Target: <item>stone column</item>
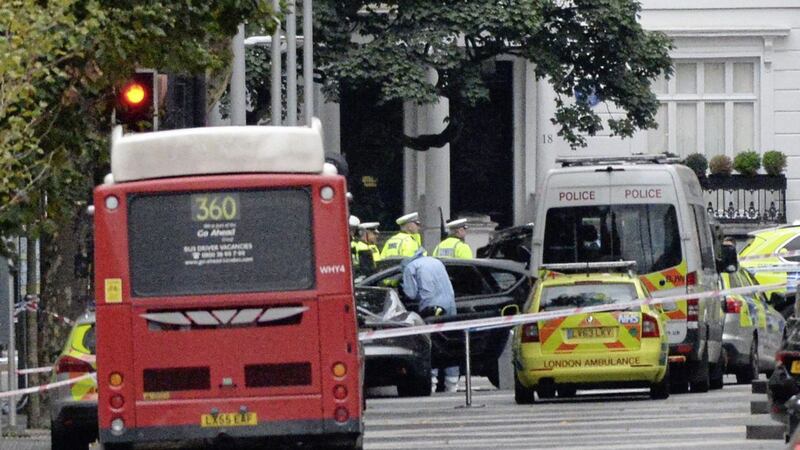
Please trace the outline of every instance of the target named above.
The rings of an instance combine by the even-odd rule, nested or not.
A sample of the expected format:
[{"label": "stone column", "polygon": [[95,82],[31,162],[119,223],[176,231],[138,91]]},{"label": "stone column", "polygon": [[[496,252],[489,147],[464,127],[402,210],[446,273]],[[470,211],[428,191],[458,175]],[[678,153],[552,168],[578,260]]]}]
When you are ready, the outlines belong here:
[{"label": "stone column", "polygon": [[[439,148],[432,148],[425,152],[425,199],[422,213],[423,221],[423,240],[425,248],[430,252],[440,240],[440,226],[439,207],[441,207],[446,221],[450,216],[450,146],[447,144]],[[438,103],[422,106],[422,115],[425,121],[424,133],[429,134],[441,133],[446,126],[445,121],[449,115],[449,100],[440,96]],[[428,69],[428,82],[432,84],[436,83],[438,76],[435,70]]]}]

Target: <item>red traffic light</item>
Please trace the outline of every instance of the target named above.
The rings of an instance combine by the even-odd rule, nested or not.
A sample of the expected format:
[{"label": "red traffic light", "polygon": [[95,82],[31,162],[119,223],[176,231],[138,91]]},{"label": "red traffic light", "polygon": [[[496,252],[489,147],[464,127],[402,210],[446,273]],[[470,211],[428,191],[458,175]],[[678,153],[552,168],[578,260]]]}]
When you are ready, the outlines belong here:
[{"label": "red traffic light", "polygon": [[153,129],[154,114],[155,110],[154,99],[154,72],[137,72],[126,82],[121,86],[117,92],[116,107],[115,106],[117,123],[125,125],[129,130],[136,131],[147,131]]},{"label": "red traffic light", "polygon": [[132,81],[123,87],[122,92],[122,97],[125,102],[126,103],[131,106],[136,106],[140,105],[145,102],[147,90],[140,82]]}]

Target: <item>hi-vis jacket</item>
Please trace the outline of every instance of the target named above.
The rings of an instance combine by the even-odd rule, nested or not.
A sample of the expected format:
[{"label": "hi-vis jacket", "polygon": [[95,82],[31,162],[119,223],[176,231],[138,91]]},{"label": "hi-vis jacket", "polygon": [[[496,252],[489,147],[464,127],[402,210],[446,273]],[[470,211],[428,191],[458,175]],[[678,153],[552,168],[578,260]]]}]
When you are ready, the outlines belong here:
[{"label": "hi-vis jacket", "polygon": [[351,251],[352,259],[354,266],[359,266],[361,260],[360,256],[362,252],[369,252],[371,255],[373,263],[381,260],[381,255],[380,251],[376,245],[367,243],[359,240],[351,242]]},{"label": "hi-vis jacket", "polygon": [[392,257],[409,257],[414,255],[417,249],[421,248],[421,239],[419,234],[411,234],[401,231],[394,235],[388,240],[386,242],[381,253],[381,259]]},{"label": "hi-vis jacket", "polygon": [[473,254],[471,248],[462,240],[456,237],[451,236],[442,241],[436,247],[433,252],[434,257],[465,259],[473,259]]}]

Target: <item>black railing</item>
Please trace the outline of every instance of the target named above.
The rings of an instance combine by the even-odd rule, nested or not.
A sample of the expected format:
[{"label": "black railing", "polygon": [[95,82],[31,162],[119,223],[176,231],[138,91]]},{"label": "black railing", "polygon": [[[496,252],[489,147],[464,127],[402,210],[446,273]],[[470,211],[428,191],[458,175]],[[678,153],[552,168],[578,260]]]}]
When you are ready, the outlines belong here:
[{"label": "black railing", "polygon": [[701,178],[700,182],[704,192],[708,212],[722,223],[782,224],[786,222],[786,194],[787,182],[785,176],[776,176],[760,175],[752,176],[732,175],[730,176],[713,176]]}]

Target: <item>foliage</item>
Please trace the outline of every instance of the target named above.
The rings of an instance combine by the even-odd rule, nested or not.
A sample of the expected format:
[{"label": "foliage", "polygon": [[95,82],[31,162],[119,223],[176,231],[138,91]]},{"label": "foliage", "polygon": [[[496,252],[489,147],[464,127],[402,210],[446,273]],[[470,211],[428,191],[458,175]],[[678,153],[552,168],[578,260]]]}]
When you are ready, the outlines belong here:
[{"label": "foliage", "polygon": [[733,163],[730,157],[726,155],[715,155],[709,162],[709,170],[712,175],[724,175],[726,176],[731,174],[733,170]]},{"label": "foliage", "polygon": [[741,174],[747,176],[752,176],[756,175],[761,166],[761,158],[760,154],[754,151],[745,151],[737,154],[734,159],[733,164],[734,169]]},{"label": "foliage", "polygon": [[704,177],[708,168],[708,161],[704,155],[699,153],[694,153],[687,156],[683,163],[685,165],[692,169],[697,175],[700,178]]},{"label": "foliage", "polygon": [[774,176],[780,175],[785,169],[787,165],[787,157],[783,152],[772,150],[764,153],[762,158],[763,166],[767,174]]},{"label": "foliage", "polygon": [[223,2],[184,0],[177,2],[141,2],[86,0],[7,0],[0,3],[0,188],[0,234],[4,236],[25,232],[34,235],[54,232],[60,219],[71,217],[78,201],[86,201],[96,178],[106,171],[110,119],[114,101],[113,91],[137,68],[152,68],[179,73],[202,73],[207,70],[217,71],[227,66],[227,42],[239,23],[249,17],[254,21],[269,19],[270,15],[266,0],[227,0]]},{"label": "foliage", "polygon": [[650,81],[662,72],[671,76],[670,41],[661,33],[644,31],[637,20],[641,7],[637,0],[578,0],[567,2],[556,0],[511,0],[500,2],[477,0],[394,0],[379,2],[360,0],[345,2],[337,0],[316,0],[315,5],[315,70],[328,99],[336,100],[343,89],[355,87],[378,87],[382,102],[397,100],[426,104],[436,103],[441,96],[449,100],[451,114],[443,133],[404,139],[404,145],[420,150],[437,147],[453,140],[462,124],[463,115],[467,108],[487,100],[488,94],[482,75],[497,57],[503,55],[519,56],[533,62],[537,78],[550,80],[556,92],[556,112],[551,121],[560,127],[558,134],[574,146],[586,145],[584,133],[595,134],[604,128],[601,119],[587,102],[571,102],[575,92],[590,93],[625,112],[607,122],[613,135],[630,136],[636,128],[654,127],[658,103],[650,88]]}]

